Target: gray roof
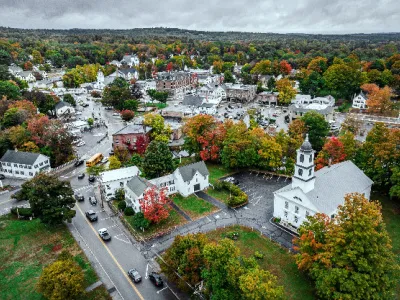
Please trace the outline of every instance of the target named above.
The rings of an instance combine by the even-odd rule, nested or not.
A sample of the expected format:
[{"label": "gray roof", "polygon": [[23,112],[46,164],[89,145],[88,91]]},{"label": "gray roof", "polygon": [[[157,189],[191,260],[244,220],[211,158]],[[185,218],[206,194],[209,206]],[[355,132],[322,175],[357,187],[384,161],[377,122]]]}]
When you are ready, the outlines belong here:
[{"label": "gray roof", "polygon": [[147,188],[152,186],[154,185],[147,180],[139,176],[136,176],[129,180],[126,185],[136,196],[140,196]]},{"label": "gray roof", "polygon": [[113,135],[126,134],[141,134],[150,132],[152,128],[148,126],[136,125],[131,124],[126,126],[120,130],[114,133]]},{"label": "gray roof", "polygon": [[24,152],[11,150],[7,150],[7,151],[0,160],[2,162],[6,162],[23,164],[28,165],[33,165],[37,159],[41,154],[39,153]]},{"label": "gray roof", "polygon": [[309,141],[308,135],[307,133],[306,138],[303,143],[301,147],[299,148],[304,151],[309,152],[313,150],[312,147],[311,143]]},{"label": "gray roof", "polygon": [[180,167],[178,169],[184,181],[186,182],[191,180],[197,171],[202,175],[204,176],[209,175],[209,172],[204,162],[205,161],[202,161],[198,162]]},{"label": "gray roof", "polygon": [[203,98],[197,95],[185,95],[184,99],[183,100],[182,105],[189,106],[193,106],[198,107],[202,105],[203,99]]},{"label": "gray roof", "polygon": [[125,75],[127,75],[129,73],[135,73],[136,71],[136,69],[132,68],[128,68],[124,69],[119,69],[119,71]]},{"label": "gray roof", "polygon": [[305,107],[301,107],[294,105],[290,105],[289,108],[290,111],[295,112],[301,112],[305,113],[309,111],[316,111],[317,113],[324,114],[328,114],[333,112],[334,108],[330,106],[328,106],[324,108],[319,110],[306,108]]},{"label": "gray roof", "polygon": [[[306,193],[307,197],[316,208],[322,213],[329,214],[336,210],[338,206],[344,204],[344,198],[346,194],[358,192],[359,193],[365,193],[369,187],[373,184],[373,181],[368,177],[351,161],[345,161],[340,163],[325,167],[315,173],[315,180],[314,189]],[[277,193],[287,191],[293,189],[291,184],[277,191]]]},{"label": "gray roof", "polygon": [[31,74],[33,74],[33,72],[31,71],[23,71],[19,73],[20,76],[27,77]]},{"label": "gray roof", "polygon": [[59,109],[66,106],[68,107],[72,107],[72,105],[67,102],[63,101],[59,101],[56,105],[55,103],[55,109]]}]

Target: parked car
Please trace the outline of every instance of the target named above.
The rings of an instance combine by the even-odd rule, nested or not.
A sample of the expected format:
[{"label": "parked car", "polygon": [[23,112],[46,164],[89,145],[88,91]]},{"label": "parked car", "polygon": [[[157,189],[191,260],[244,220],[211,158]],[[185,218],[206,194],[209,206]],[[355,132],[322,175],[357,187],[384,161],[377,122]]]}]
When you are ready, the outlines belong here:
[{"label": "parked car", "polygon": [[88,107],[90,105],[86,103],[83,103],[82,106],[84,107]]},{"label": "parked car", "polygon": [[97,199],[95,197],[91,196],[89,198],[89,203],[94,206],[97,205]]},{"label": "parked car", "polygon": [[109,153],[110,156],[114,155],[114,150],[111,150]]},{"label": "parked car", "polygon": [[74,164],[75,167],[77,167],[83,164],[84,162],[84,160],[80,159],[81,160],[77,160]]},{"label": "parked car", "polygon": [[0,175],[0,180],[1,180],[5,179],[5,175],[1,174]]},{"label": "parked car", "polygon": [[104,241],[108,241],[111,240],[111,237],[108,232],[106,228],[101,228],[103,229],[99,229],[98,232],[100,236]]},{"label": "parked car", "polygon": [[134,268],[132,270],[131,268],[128,272],[129,277],[136,283],[141,282],[142,278],[138,271]]},{"label": "parked car", "polygon": [[91,222],[97,221],[98,220],[98,216],[97,215],[93,210],[88,210],[90,211],[86,211],[85,216],[86,214],[87,219]]},{"label": "parked car", "polygon": [[337,125],[331,125],[330,128],[333,132],[334,131],[339,130],[340,127]]},{"label": "parked car", "polygon": [[89,179],[88,177],[89,182],[94,182],[96,178],[94,175],[89,175]]},{"label": "parked car", "polygon": [[80,141],[76,146],[78,147],[82,146],[86,144],[84,141]]},{"label": "parked car", "polygon": [[75,193],[75,199],[78,201],[84,201],[84,197],[81,193],[77,193],[76,195]]},{"label": "parked car", "polygon": [[101,161],[102,164],[104,164],[108,162],[109,158],[107,157],[103,157],[103,159]]},{"label": "parked car", "polygon": [[81,173],[78,175],[78,179],[83,179],[85,177],[85,173]]},{"label": "parked car", "polygon": [[116,116],[120,116],[120,114],[116,112],[115,112],[111,115]]},{"label": "parked car", "polygon": [[229,182],[233,184],[237,185],[239,184],[239,180],[233,177],[228,177],[224,179],[225,182]]},{"label": "parked car", "polygon": [[82,115],[82,112],[78,111],[74,114],[78,115]]},{"label": "parked car", "polygon": [[154,272],[153,272],[149,274],[149,278],[151,282],[152,281],[154,285],[158,287],[163,286],[163,281],[160,275]]}]

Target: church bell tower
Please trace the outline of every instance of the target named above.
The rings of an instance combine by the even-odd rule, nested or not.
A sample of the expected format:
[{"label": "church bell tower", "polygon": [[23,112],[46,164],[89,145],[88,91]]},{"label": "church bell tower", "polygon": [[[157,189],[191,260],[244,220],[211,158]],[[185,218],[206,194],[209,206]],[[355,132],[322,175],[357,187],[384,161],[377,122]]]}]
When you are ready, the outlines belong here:
[{"label": "church bell tower", "polygon": [[297,154],[295,168],[295,172],[292,179],[292,187],[300,187],[305,194],[313,189],[314,189],[315,178],[314,171],[314,156],[315,152],[312,148],[312,146],[308,138],[308,133],[301,147],[297,150]]}]

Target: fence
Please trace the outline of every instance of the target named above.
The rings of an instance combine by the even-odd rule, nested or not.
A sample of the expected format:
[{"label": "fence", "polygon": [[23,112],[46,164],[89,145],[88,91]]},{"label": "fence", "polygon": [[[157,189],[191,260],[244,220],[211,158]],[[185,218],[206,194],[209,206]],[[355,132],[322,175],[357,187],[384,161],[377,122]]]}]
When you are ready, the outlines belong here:
[{"label": "fence", "polygon": [[64,170],[69,168],[74,165],[75,162],[79,160],[77,158],[75,159],[70,161],[64,164],[52,169],[52,170],[48,172],[53,175],[56,175]]}]

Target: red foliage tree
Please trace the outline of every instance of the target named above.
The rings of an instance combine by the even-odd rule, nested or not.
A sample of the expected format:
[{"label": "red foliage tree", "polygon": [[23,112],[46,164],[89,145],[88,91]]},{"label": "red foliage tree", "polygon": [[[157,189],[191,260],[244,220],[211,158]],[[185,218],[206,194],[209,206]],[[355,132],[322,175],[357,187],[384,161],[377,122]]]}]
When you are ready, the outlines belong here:
[{"label": "red foliage tree", "polygon": [[140,203],[142,212],[143,212],[145,218],[151,222],[156,224],[163,220],[167,219],[169,216],[170,208],[168,204],[170,200],[167,196],[166,188],[159,190],[154,186],[150,187],[144,194],[144,196]]},{"label": "red foliage tree", "polygon": [[133,119],[134,117],[134,111],[130,110],[122,110],[121,113],[121,118],[125,121],[129,121]]},{"label": "red foliage tree", "polygon": [[203,135],[199,136],[197,139],[201,147],[199,154],[202,160],[207,161],[207,160],[216,161],[220,158],[220,152],[224,140],[226,135],[226,129],[224,124],[219,124],[217,127],[211,130],[203,132]]},{"label": "red foliage tree", "polygon": [[[334,164],[344,161],[346,159],[346,155],[344,146],[342,142],[336,137],[330,137],[326,142],[323,147],[323,148],[318,155],[316,159],[316,170],[318,170],[324,167],[325,166],[329,165],[329,163]],[[328,161],[331,160],[331,162]]]},{"label": "red foliage tree", "polygon": [[25,70],[32,70],[33,68],[33,64],[29,61],[28,61],[24,63],[23,68]]},{"label": "red foliage tree", "polygon": [[286,75],[290,74],[290,73],[292,69],[291,65],[285,60],[282,60],[279,64],[280,73]]},{"label": "red foliage tree", "polygon": [[166,71],[170,72],[171,71],[173,70],[173,63],[171,62],[169,62],[166,67]]},{"label": "red foliage tree", "polygon": [[138,136],[135,142],[135,148],[137,153],[142,155],[143,154],[144,154],[146,150],[149,143],[149,138],[145,135],[142,135]]}]

